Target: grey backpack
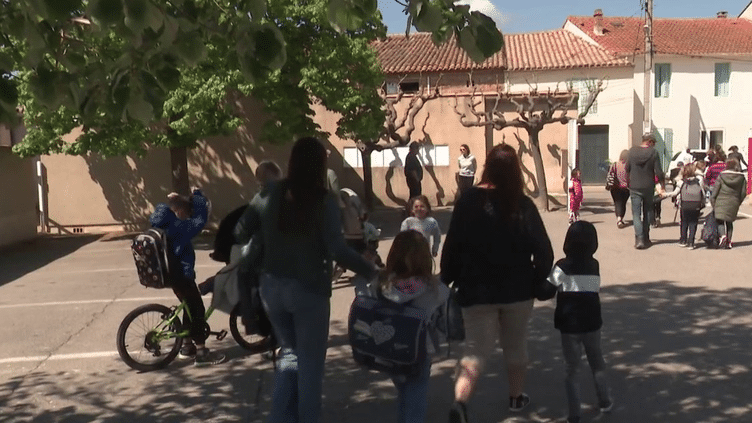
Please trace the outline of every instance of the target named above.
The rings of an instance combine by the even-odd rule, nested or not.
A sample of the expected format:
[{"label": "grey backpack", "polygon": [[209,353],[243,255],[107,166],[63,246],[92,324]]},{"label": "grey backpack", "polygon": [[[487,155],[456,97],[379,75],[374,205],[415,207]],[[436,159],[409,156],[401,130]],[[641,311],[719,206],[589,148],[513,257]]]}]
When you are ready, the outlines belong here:
[{"label": "grey backpack", "polygon": [[704,197],[702,188],[699,182],[696,178],[693,178],[685,180],[680,191],[681,199],[681,210],[700,210],[704,204]]}]

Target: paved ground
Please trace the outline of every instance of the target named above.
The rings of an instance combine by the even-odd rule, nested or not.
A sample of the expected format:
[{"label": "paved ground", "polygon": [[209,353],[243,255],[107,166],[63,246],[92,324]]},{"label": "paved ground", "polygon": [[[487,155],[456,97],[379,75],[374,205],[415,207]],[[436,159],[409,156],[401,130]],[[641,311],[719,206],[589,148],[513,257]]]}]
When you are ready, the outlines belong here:
[{"label": "paved ground", "polygon": [[[84,236],[68,238],[47,238],[0,253],[0,340],[0,422],[260,422],[268,411],[272,377],[271,366],[256,356],[248,356],[229,339],[211,344],[231,359],[220,366],[198,369],[179,361],[161,372],[137,373],[123,364],[115,352],[115,332],[124,315],[138,305],[151,302],[174,304],[170,291],[144,290],[136,281],[127,239]],[[609,194],[600,187],[586,187],[583,218],[596,224],[601,242],[596,258],[601,262],[604,313],[603,344],[617,406],[610,416],[599,416],[592,408],[594,396],[587,370],[582,374],[586,422],[752,422],[752,401],[747,393],[752,382],[749,355],[752,326],[752,292],[749,281],[752,232],[752,208],[746,204],[736,225],[734,250],[684,250],[677,246],[678,227],[670,222],[674,211],[664,203],[664,226],[650,232],[656,245],[645,251],[633,250],[633,228],[617,229]],[[531,363],[527,390],[534,401],[525,413],[513,417],[506,409],[506,390],[499,352],[471,403],[472,422],[552,422],[564,416],[563,368],[557,332],[552,328],[553,303],[538,303],[532,316],[530,341]],[[330,346],[327,361],[323,422],[381,423],[395,420],[394,389],[383,375],[362,371],[353,364],[347,347],[345,321],[353,289],[343,281],[334,285]],[[451,399],[453,357],[439,357],[432,372],[428,422],[444,422]],[[564,209],[543,214],[558,259],[567,225]],[[397,211],[378,211],[372,219],[385,230],[380,252],[384,258],[401,217]],[[198,278],[209,277],[221,266],[208,259],[208,243],[203,240],[198,243]],[[210,322],[215,329],[227,328],[227,316],[216,312]],[[446,229],[451,209],[434,211],[442,227]]]}]

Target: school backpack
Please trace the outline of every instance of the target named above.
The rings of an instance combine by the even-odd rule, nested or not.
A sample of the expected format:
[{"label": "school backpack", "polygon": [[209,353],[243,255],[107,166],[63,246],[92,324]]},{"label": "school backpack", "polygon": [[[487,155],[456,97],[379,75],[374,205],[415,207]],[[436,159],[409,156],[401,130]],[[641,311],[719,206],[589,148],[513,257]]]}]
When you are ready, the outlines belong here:
[{"label": "school backpack", "polygon": [[693,178],[685,181],[680,191],[681,199],[681,210],[701,210],[704,203],[704,197],[701,185],[697,179]]},{"label": "school backpack", "polygon": [[356,296],[352,304],[348,320],[348,334],[354,360],[359,364],[371,369],[394,375],[410,376],[419,374],[427,359],[427,324],[424,311],[407,303],[399,304],[388,300],[379,295],[377,298],[362,296]]},{"label": "school backpack", "polygon": [[166,234],[163,230],[156,228],[150,228],[135,237],[132,243],[131,248],[133,254],[140,283],[147,288],[166,288],[171,286],[169,278],[170,265],[168,243]]}]

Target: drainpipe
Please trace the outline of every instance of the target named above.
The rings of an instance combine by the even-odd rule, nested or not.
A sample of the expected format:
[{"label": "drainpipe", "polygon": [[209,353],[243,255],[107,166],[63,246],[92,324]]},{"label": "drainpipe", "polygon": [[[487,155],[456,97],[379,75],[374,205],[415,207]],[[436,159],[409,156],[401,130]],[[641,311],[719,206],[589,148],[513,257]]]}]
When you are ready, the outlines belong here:
[{"label": "drainpipe", "polygon": [[45,233],[48,232],[47,217],[45,212],[46,208],[45,200],[46,196],[45,188],[44,167],[41,161],[41,156],[37,156],[35,160],[36,168],[36,175],[38,195],[38,203],[41,232]]}]

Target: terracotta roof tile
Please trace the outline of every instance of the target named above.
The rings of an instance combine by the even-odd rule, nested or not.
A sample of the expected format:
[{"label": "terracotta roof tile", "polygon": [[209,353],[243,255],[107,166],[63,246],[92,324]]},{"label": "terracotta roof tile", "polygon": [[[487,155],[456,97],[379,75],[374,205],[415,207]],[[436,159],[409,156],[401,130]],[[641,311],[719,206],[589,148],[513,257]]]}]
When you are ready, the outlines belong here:
[{"label": "terracotta roof tile", "polygon": [[397,74],[427,72],[504,69],[513,70],[546,70],[582,67],[627,66],[631,63],[623,58],[616,58],[604,49],[590,44],[566,30],[560,30],[523,34],[512,34],[504,35],[505,49],[479,64],[474,63],[452,39],[438,47],[434,45],[429,33],[413,33],[408,39],[403,35],[389,35],[384,41],[377,41],[372,44],[377,51],[384,73],[389,74]]},{"label": "terracotta roof tile", "polygon": [[[686,55],[727,54],[752,54],[752,21],[738,18],[680,19],[665,19],[659,18],[653,20],[653,30],[654,48],[656,53]],[[605,48],[621,55],[640,54],[644,52],[644,19],[635,17],[603,17],[603,23],[605,30],[602,36],[595,35],[593,31],[595,21],[594,17],[570,16],[568,20]]]}]

